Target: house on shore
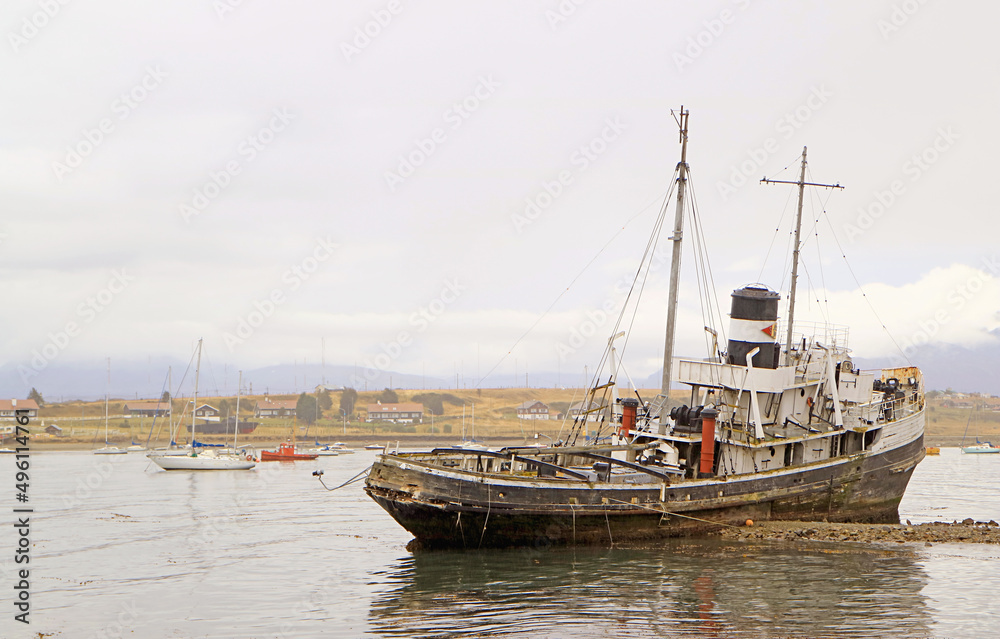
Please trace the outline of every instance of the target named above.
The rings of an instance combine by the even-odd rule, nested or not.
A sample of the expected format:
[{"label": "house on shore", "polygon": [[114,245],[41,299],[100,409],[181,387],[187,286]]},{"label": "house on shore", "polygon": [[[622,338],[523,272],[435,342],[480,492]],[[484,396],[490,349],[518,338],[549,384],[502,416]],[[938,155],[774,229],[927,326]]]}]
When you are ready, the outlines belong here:
[{"label": "house on shore", "polygon": [[533,400],[529,400],[516,407],[517,419],[536,420],[546,420],[550,419],[550,410],[548,406],[541,401]]},{"label": "house on shore", "polygon": [[16,415],[16,411],[27,411],[27,417],[31,419],[36,418],[38,413],[39,408],[36,402],[30,399],[5,399],[0,401],[0,420],[14,420]]},{"label": "house on shore", "polygon": [[171,411],[170,401],[134,401],[123,404],[123,411],[125,418],[136,417],[161,417],[169,415]]},{"label": "house on shore", "polygon": [[367,422],[382,421],[390,421],[396,423],[422,423],[422,419],[424,408],[423,404],[419,403],[396,403],[388,404],[377,403],[367,405]]},{"label": "house on shore", "polygon": [[203,404],[195,410],[195,417],[211,422],[216,422],[220,421],[220,410],[217,408],[207,404]]},{"label": "house on shore", "polygon": [[281,417],[295,417],[296,411],[297,399],[280,400],[276,400],[265,397],[265,399],[256,403],[254,409],[254,418]]}]

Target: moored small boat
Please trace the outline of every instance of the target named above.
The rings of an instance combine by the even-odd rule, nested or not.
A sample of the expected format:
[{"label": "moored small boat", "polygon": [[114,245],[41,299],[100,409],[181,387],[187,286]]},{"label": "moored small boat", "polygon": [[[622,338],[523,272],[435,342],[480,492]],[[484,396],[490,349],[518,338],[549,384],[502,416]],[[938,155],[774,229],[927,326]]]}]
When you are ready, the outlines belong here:
[{"label": "moored small boat", "polygon": [[106,446],[102,448],[94,450],[93,454],[101,455],[118,454],[127,454],[127,450],[122,449],[112,446]]},{"label": "moored small boat", "polygon": [[963,446],[961,449],[963,453],[976,454],[995,454],[1000,453],[1000,447],[995,446],[988,442],[980,442],[976,444],[968,446]]},{"label": "moored small boat", "polygon": [[183,455],[170,454],[162,455],[150,453],[147,457],[164,470],[248,470],[254,467],[255,463],[249,456],[227,451],[218,451],[214,449],[204,449],[202,450],[192,450]]},{"label": "moored small boat", "polygon": [[337,456],[341,453],[336,448],[329,446],[322,446],[314,448],[307,449],[307,453],[311,454],[315,454],[319,456]]},{"label": "moored small boat", "polygon": [[[199,444],[195,438],[195,415],[192,411],[191,438],[191,445],[183,449],[172,449],[153,451],[147,454],[148,459],[164,470],[248,470],[254,468],[256,463],[252,456],[245,452],[235,451],[236,441],[234,432],[233,450],[219,447]],[[197,398],[202,348],[202,340],[200,338],[197,346],[197,360],[195,377],[193,406],[197,406]],[[242,387],[242,370],[239,377],[238,388]],[[240,395],[238,390],[237,399],[237,415],[239,411],[239,401]]]},{"label": "moored small boat", "polygon": [[279,445],[277,451],[262,450],[260,454],[260,461],[294,461],[313,460],[318,457],[318,453],[301,453],[297,452],[295,445],[289,442],[286,442]]}]

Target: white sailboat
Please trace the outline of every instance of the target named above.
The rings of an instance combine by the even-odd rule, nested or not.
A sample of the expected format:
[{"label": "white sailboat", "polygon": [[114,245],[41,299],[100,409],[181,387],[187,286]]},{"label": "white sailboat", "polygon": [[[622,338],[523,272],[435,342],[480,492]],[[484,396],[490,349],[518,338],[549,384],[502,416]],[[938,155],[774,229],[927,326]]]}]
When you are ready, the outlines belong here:
[{"label": "white sailboat", "polygon": [[[247,470],[255,467],[256,463],[246,456],[238,455],[235,451],[191,448],[186,454],[181,455],[158,452],[151,453],[146,456],[164,470]],[[194,394],[193,399],[193,405],[197,407],[197,397],[200,372],[200,363],[202,342],[200,338],[198,344]],[[191,442],[195,442],[196,426],[195,411],[192,411]],[[238,393],[237,402],[240,402]]]},{"label": "white sailboat", "polygon": [[976,412],[976,406],[970,413],[961,446],[962,453],[973,454],[1000,454],[1000,448],[987,441],[984,442],[979,440],[978,431],[975,436],[976,444],[965,445],[965,438],[968,432],[971,423]]},{"label": "white sailboat", "polygon": [[108,370],[107,376],[108,376],[106,389],[105,408],[105,445],[102,449],[93,450],[94,454],[99,454],[103,455],[108,454],[126,454],[127,451],[114,446],[109,446],[108,435],[109,409],[109,396],[110,374],[110,358],[108,358],[107,368]]}]

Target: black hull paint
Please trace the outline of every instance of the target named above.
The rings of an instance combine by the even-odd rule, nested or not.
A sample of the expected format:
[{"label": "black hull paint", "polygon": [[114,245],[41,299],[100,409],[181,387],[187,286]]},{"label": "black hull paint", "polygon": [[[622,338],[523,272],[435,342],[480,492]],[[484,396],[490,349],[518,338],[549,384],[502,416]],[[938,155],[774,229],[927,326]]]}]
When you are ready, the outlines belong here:
[{"label": "black hull paint", "polygon": [[454,547],[461,548],[632,543],[709,531],[723,525],[743,525],[747,519],[856,522],[898,522],[898,506],[913,470],[925,453],[922,435],[907,445],[878,454],[843,457],[793,471],[774,471],[738,478],[633,485],[575,482],[548,478],[522,479],[437,468],[403,456],[381,455],[372,468],[364,490],[424,547]]}]

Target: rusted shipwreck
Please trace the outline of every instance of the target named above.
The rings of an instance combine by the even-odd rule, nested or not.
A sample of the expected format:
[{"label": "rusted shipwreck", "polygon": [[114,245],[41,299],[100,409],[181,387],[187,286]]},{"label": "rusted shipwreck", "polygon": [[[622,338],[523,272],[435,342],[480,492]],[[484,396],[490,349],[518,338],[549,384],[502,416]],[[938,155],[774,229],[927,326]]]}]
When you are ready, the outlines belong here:
[{"label": "rusted shipwreck", "polygon": [[[899,522],[897,509],[913,470],[924,455],[924,403],[921,373],[915,366],[863,371],[854,366],[847,344],[847,328],[793,322],[805,167],[805,149],[799,186],[799,203],[788,315],[783,331],[778,323],[779,294],[757,284],[733,291],[727,342],[715,344],[707,360],[672,357],[673,324],[686,174],[686,111],[680,116],[682,152],[676,175],[677,211],[662,390],[648,401],[636,391],[618,398],[617,371],[620,363],[611,339],[604,357],[613,372],[605,381],[594,384],[565,441],[545,447],[528,446],[499,449],[439,448],[425,452],[385,452],[375,457],[364,490],[425,547],[488,547],[522,545],[632,543],[699,532],[725,525],[741,525],[747,520],[824,520],[842,522]],[[685,405],[671,406],[666,393],[672,380],[687,386],[691,397]]]}]

